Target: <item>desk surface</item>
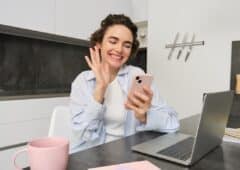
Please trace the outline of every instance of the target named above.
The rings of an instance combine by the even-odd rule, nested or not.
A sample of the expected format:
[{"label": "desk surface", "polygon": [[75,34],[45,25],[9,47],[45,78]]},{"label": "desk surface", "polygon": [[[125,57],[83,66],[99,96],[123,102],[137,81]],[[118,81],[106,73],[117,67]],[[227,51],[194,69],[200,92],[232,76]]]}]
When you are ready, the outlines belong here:
[{"label": "desk surface", "polygon": [[[155,132],[143,132],[115,141],[105,144],[83,151],[70,155],[69,160],[68,166],[68,170],[87,170],[88,168],[92,168],[102,166],[117,164],[134,161],[148,160],[163,170],[189,170],[187,169],[196,170],[214,170],[212,169],[221,170],[233,170],[240,169],[240,160],[239,162],[240,154],[240,144],[234,143],[223,142],[220,146],[208,154],[203,158],[192,166],[188,167],[183,166],[169,162],[135,152],[131,151],[131,146],[135,145],[156,137],[163,134]],[[194,116],[184,119],[180,121],[181,126],[180,131],[186,133],[194,135],[199,121],[200,115],[194,115]]]},{"label": "desk surface", "polygon": [[142,132],[132,136],[112,142],[99,146],[83,151],[70,155],[70,158],[68,166],[68,170],[86,170],[90,168],[101,166],[116,164],[134,161],[148,160],[163,170],[185,170],[189,169],[194,170],[204,170],[208,169],[227,170],[233,170],[240,169],[240,160],[239,162],[240,154],[240,146],[239,144],[223,142],[221,146],[211,152],[191,167],[187,167],[176,164],[163,160],[148,156],[138,153],[131,151],[131,146],[145,141],[158,136],[162,134],[154,132]]}]

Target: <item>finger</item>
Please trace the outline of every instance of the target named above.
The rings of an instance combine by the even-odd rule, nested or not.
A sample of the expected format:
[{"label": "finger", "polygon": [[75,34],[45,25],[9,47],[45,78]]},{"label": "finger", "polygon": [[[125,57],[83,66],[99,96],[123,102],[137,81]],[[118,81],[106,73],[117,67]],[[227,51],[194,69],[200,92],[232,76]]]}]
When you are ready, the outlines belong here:
[{"label": "finger", "polygon": [[133,95],[129,95],[131,96],[128,96],[128,100],[134,105],[138,107],[142,107],[144,103]]},{"label": "finger", "polygon": [[88,56],[85,56],[85,59],[89,67],[92,69],[92,64]]},{"label": "finger", "polygon": [[95,52],[94,50],[96,58],[96,62],[99,63],[101,62],[100,57],[100,52],[98,47],[96,45],[94,48]]},{"label": "finger", "polygon": [[90,48],[90,53],[92,64],[92,65],[96,65],[96,60],[95,53],[93,48]]},{"label": "finger", "polygon": [[124,104],[126,109],[130,109],[131,111],[130,103],[129,102],[125,102]]},{"label": "finger", "polygon": [[133,110],[136,118],[141,120],[145,118],[146,112],[144,110],[134,106],[135,105],[130,104],[132,103],[127,102],[126,104],[125,102],[125,107],[128,109]]},{"label": "finger", "polygon": [[147,86],[143,86],[143,91],[149,96],[153,96],[153,93],[151,89],[149,89],[151,88]]},{"label": "finger", "polygon": [[138,109],[138,108],[130,102],[126,102],[125,105],[126,108],[134,111],[135,113]]},{"label": "finger", "polygon": [[144,103],[148,102],[150,100],[150,96],[147,96],[147,94],[140,93],[136,91],[135,91],[133,95]]}]

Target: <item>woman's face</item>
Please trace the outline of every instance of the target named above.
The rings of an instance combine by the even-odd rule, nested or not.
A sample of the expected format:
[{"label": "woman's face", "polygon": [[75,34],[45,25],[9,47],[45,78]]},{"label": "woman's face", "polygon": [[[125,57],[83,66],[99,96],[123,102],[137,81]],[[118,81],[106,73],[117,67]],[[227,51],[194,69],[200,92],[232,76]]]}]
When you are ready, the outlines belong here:
[{"label": "woman's face", "polygon": [[126,63],[131,53],[132,45],[133,41],[133,37],[131,32],[126,26],[122,25],[114,25],[109,27],[106,31],[101,44],[100,45],[102,60],[102,62],[107,64],[113,69],[120,69],[121,66],[125,63]]}]

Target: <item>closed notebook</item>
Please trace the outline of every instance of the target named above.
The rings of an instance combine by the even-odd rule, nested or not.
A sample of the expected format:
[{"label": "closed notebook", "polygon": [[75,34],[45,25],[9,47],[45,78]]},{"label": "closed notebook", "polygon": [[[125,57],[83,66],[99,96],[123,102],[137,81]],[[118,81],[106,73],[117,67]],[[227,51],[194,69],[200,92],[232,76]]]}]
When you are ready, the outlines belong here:
[{"label": "closed notebook", "polygon": [[148,161],[135,161],[137,162],[133,162],[120,164],[113,165],[100,167],[88,169],[91,170],[160,170],[160,168],[159,168],[150,162]]}]

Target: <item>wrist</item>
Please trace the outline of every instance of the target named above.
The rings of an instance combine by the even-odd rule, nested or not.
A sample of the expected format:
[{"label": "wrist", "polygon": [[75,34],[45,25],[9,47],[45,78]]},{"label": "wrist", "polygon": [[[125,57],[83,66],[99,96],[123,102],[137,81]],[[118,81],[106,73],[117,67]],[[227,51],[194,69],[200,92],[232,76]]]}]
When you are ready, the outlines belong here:
[{"label": "wrist", "polygon": [[102,87],[96,87],[94,91],[94,94],[93,95],[95,100],[100,103],[103,104],[104,100],[104,96],[105,94],[106,88]]},{"label": "wrist", "polygon": [[96,101],[101,104],[103,104],[104,100],[104,98],[100,96],[94,95],[94,97],[95,101]]},{"label": "wrist", "polygon": [[107,85],[97,83],[95,87],[95,90],[104,91],[105,92],[107,88]]},{"label": "wrist", "polygon": [[146,116],[142,117],[144,118],[141,118],[140,122],[146,124]]}]

